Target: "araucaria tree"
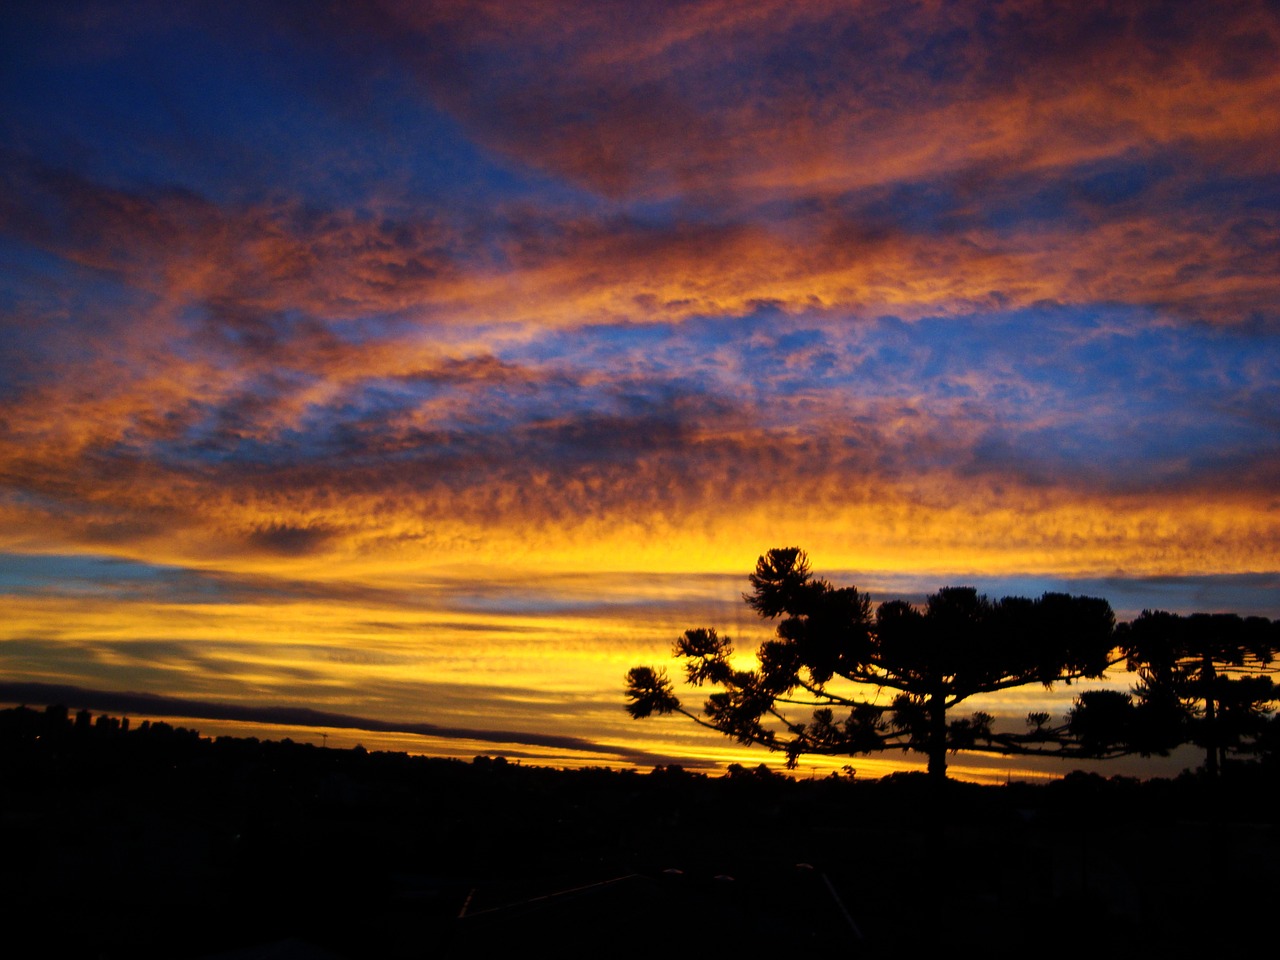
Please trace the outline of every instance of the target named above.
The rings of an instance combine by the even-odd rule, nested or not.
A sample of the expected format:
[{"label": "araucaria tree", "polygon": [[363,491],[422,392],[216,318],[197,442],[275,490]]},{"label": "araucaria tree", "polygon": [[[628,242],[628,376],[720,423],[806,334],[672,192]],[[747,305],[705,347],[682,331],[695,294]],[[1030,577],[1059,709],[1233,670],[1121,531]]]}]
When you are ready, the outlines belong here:
[{"label": "araucaria tree", "polygon": [[700,715],[683,707],[665,670],[636,666],[627,675],[628,712],[635,718],[676,712],[742,742],[785,752],[790,766],[805,754],[842,755],[901,749],[926,754],[931,777],[945,779],[948,751],[965,750],[998,753],[1062,753],[1071,749],[1057,740],[1066,730],[1047,728],[1047,714],[1031,714],[1025,733],[999,733],[986,712],[952,720],[950,710],[971,697],[1030,684],[1051,685],[1100,676],[1115,662],[1114,615],[1106,600],[1047,593],[1037,600],[1009,597],[992,602],[969,587],[948,587],[931,596],[923,609],[895,599],[874,608],[868,595],[851,586],[840,588],[812,575],[805,553],[795,547],[771,550],[758,560],[745,601],[762,617],[778,621],[775,639],[760,644],[755,670],[736,669],[731,641],[712,629],[689,629],[675,643],[674,656],[684,661],[689,683],[713,688]]}]

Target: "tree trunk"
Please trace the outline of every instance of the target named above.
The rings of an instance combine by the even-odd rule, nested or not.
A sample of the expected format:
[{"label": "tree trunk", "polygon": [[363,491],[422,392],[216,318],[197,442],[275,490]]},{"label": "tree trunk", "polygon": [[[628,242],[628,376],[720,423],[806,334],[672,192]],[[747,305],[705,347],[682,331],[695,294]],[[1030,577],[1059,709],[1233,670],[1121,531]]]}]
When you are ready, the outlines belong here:
[{"label": "tree trunk", "polygon": [[934,692],[929,698],[927,706],[929,718],[928,775],[933,782],[938,783],[946,781],[947,753],[947,731],[945,697],[942,692]]},{"label": "tree trunk", "polygon": [[1215,779],[1219,776],[1219,751],[1215,696],[1216,672],[1212,657],[1206,653],[1203,657],[1201,675],[1201,681],[1204,690],[1205,708],[1205,729],[1206,773],[1210,778]]}]

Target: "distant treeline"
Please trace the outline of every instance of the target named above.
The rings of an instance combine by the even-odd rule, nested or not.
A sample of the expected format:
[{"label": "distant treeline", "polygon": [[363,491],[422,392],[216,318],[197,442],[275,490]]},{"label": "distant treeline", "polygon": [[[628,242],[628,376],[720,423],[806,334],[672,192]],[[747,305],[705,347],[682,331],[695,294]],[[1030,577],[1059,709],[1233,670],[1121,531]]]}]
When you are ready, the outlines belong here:
[{"label": "distant treeline", "polygon": [[[448,770],[453,777],[501,777],[564,783],[613,780],[633,786],[642,780],[656,784],[724,783],[731,788],[807,789],[816,783],[867,788],[876,783],[903,789],[924,781],[924,774],[903,771],[874,780],[858,779],[852,765],[819,779],[788,776],[762,763],[753,767],[732,762],[720,776],[685,768],[677,764],[657,765],[646,773],[630,767],[554,768],[511,761],[502,756],[477,755],[469,761],[388,751],[368,751],[364,747],[330,748],[286,738],[279,740],[232,736],[204,737],[197,730],[149,719],[138,721],[55,704],[42,710],[21,706],[0,710],[0,763],[12,783],[34,776],[44,783],[89,774],[106,774],[115,779],[158,772],[168,775],[215,770],[268,779],[327,772],[383,781],[423,782]],[[1280,756],[1275,735],[1260,739],[1250,762],[1230,762],[1228,780],[1251,786],[1280,784]],[[1039,785],[1076,789],[1087,783],[1090,790],[1125,788],[1143,782],[1140,778],[1119,775],[1108,777],[1076,770],[1060,778],[1038,781]],[[1186,771],[1173,781],[1158,778],[1148,782],[1190,784],[1206,780],[1206,770]],[[1280,733],[1280,716],[1268,720],[1272,733]],[[956,784],[955,789],[977,788],[974,784]]]}]

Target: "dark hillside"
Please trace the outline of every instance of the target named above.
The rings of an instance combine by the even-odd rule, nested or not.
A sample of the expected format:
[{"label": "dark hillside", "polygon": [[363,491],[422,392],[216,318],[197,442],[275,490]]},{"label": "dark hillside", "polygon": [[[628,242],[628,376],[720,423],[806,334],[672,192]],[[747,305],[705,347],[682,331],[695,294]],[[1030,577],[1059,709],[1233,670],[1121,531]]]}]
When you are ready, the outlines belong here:
[{"label": "dark hillside", "polygon": [[1215,785],[1194,777],[1146,782],[1075,775],[1050,784],[983,787],[951,782],[941,795],[917,775],[875,781],[789,780],[759,768],[713,778],[681,771],[551,770],[480,756],[471,763],[248,739],[209,739],[162,723],[130,727],[112,718],[17,709],[0,712],[0,838],[6,852],[0,884],[12,936],[37,944],[41,956],[127,957],[278,956],[466,957],[545,942],[563,955],[690,955],[710,946],[756,951],[796,947],[874,957],[932,945],[979,945],[988,955],[1078,951],[1230,946],[1243,941],[1252,921],[1274,911],[1280,861],[1274,769],[1245,767]]}]

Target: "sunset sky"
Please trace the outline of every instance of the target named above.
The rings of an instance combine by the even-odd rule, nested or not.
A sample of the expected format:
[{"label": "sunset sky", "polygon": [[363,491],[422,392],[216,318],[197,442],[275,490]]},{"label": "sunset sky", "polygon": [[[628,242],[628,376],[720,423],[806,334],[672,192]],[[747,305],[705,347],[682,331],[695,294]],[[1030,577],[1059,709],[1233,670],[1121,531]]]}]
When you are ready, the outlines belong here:
[{"label": "sunset sky", "polygon": [[1270,2],[529,2],[9,2],[0,17],[0,702],[34,702],[29,683],[169,698],[177,716],[289,720],[279,708],[305,708],[381,722],[384,736],[329,728],[330,741],[466,756],[487,753],[557,764],[781,762],[675,720],[634,722],[622,710],[626,668],[663,661],[685,627],[718,626],[747,651],[771,632],[740,601],[756,557],[772,546],[804,546],[818,572],[887,600],[969,583],[994,596],[1060,590],[1106,597],[1124,620],[1147,608],[1280,615],[1280,8]]}]

